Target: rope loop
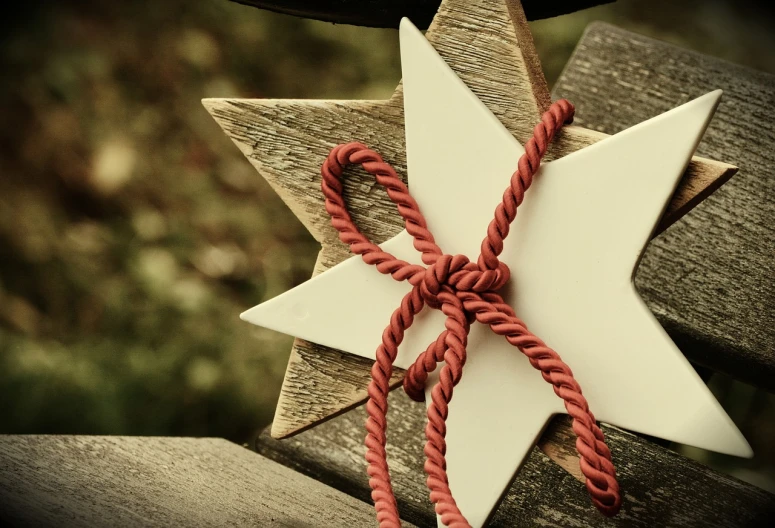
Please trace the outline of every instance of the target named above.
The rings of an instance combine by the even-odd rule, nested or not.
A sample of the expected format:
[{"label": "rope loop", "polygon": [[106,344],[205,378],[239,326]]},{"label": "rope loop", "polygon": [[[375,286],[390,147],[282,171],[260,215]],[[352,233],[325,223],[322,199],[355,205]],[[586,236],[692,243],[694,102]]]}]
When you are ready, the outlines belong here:
[{"label": "rope loop", "polygon": [[[325,207],[342,242],[380,272],[400,281],[408,281],[412,286],[392,315],[377,351],[368,388],[366,439],[369,482],[380,528],[400,527],[400,519],[386,459],[387,401],[394,361],[405,333],[424,306],[440,310],[445,316],[445,328],[408,369],[403,384],[405,392],[415,401],[425,401],[427,377],[442,363],[438,381],[430,390],[431,401],[427,411],[425,466],[431,501],[446,526],[469,527],[450,492],[446,469],[446,422],[455,386],[460,382],[467,356],[466,348],[471,324],[477,322],[486,325],[525,355],[564,402],[566,410],[571,417],[581,468],[592,503],[606,516],[616,515],[621,505],[621,496],[609,448],[570,369],[555,352],[529,330],[498,292],[510,278],[510,269],[499,258],[505,238],[544,155],[556,132],[565,124],[572,122],[574,108],[567,100],[558,100],[544,113],[522,155],[490,223],[476,262],[463,255],[446,255],[436,243],[417,204],[395,171],[378,153],[357,142],[338,145],[332,149],[321,169]],[[425,266],[408,263],[383,250],[361,233],[349,214],[343,195],[342,176],[345,166],[358,163],[383,186],[401,215]]]}]

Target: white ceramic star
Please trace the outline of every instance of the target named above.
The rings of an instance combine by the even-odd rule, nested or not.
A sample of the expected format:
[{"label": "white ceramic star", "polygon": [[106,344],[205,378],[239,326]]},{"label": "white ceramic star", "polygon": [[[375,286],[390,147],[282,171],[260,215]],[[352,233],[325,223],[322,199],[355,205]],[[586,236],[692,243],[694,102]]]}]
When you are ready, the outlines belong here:
[{"label": "white ceramic star", "polygon": [[[646,244],[718,104],[721,92],[716,91],[565,157],[542,166],[519,211],[501,257],[513,274],[503,293],[527,326],[570,364],[597,419],[649,435],[733,455],[752,456],[750,446],[636,293],[632,278]],[[490,111],[472,94],[411,23],[404,19],[400,29],[409,185],[441,249],[449,254],[464,253],[475,260],[487,226],[523,149]],[[484,524],[552,415],[564,412],[562,402],[516,349],[481,325],[473,325],[469,341],[467,365],[450,407],[447,458],[451,490],[462,512],[475,527]],[[298,287],[245,312],[241,318],[252,323],[372,359],[383,330],[409,286],[384,276],[355,256]],[[395,364],[406,369],[444,327],[441,313],[426,309],[408,332]],[[381,246],[401,259],[421,263],[405,230]]]}]

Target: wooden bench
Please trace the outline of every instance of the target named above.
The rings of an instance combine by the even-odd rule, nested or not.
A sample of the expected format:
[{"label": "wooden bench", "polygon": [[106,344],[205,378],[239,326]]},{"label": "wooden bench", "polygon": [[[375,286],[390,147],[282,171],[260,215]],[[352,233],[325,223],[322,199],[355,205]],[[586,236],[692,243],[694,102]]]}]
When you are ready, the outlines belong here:
[{"label": "wooden bench", "polygon": [[367,504],[230,442],[221,439],[61,436],[2,436],[0,440],[0,522],[4,526],[59,527],[171,527],[260,526],[294,527],[305,526],[365,526],[373,522],[373,510]]},{"label": "wooden bench", "polygon": [[[720,190],[650,244],[635,281],[648,304],[684,352],[696,364],[772,390],[775,384],[775,168],[775,77],[641,37],[602,23],[591,25],[554,89],[554,97],[569,97],[578,107],[577,124],[611,134],[718,87],[726,90],[722,102],[697,154],[738,165],[741,171]],[[0,438],[0,520],[27,526],[179,526],[257,525],[262,526],[374,526],[364,459],[364,410],[356,409],[288,440],[272,440],[267,431],[256,441],[258,454],[220,439],[201,439],[19,436]],[[621,515],[606,521],[591,505],[580,483],[566,417],[557,417],[543,435],[540,448],[534,449],[492,521],[492,526],[755,526],[775,517],[775,495],[716,472],[648,440],[613,427],[604,426],[625,492]],[[391,423],[406,422],[391,431],[389,451],[399,505],[406,520],[419,526],[435,526],[435,517],[427,496],[422,468],[424,406],[410,402],[401,391],[391,394]]]}]

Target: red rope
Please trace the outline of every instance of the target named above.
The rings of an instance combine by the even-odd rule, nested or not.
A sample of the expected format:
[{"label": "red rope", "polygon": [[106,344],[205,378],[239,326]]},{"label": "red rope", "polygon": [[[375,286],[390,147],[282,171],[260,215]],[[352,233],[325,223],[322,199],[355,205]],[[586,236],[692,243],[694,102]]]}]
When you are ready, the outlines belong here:
[{"label": "red rope", "polygon": [[[445,526],[469,527],[452,497],[446,472],[446,420],[454,388],[460,381],[466,359],[466,347],[470,324],[475,321],[485,324],[521,351],[563,400],[577,438],[576,447],[580,455],[580,464],[592,502],[605,515],[614,516],[620,508],[621,498],[610,451],[570,369],[551,348],[530,332],[497,292],[509,279],[509,268],[498,259],[506,236],[550,142],[559,128],[573,120],[574,108],[567,100],[554,102],[536,126],[491,222],[476,264],[463,255],[445,255],[436,244],[416,203],[392,167],[375,152],[360,143],[343,144],[333,148],[322,167],[322,185],[326,208],[341,240],[366,262],[398,281],[407,280],[413,287],[393,313],[377,350],[368,391],[366,437],[369,481],[380,527],[400,527],[400,521],[386,458],[387,398],[394,360],[405,332],[425,305],[441,310],[446,316],[445,329],[408,370],[404,382],[404,389],[415,401],[423,401],[425,384],[429,373],[443,360],[438,383],[432,388],[426,431],[425,468],[431,501]],[[402,216],[426,267],[397,259],[366,238],[354,223],[345,204],[341,179],[344,167],[358,163],[382,185]]]}]

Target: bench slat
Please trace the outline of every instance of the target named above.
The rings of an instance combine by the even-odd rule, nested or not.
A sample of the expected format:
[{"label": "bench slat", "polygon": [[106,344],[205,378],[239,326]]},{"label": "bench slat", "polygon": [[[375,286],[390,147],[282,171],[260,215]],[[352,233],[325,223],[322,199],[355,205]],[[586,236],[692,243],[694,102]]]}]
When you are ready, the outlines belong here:
[{"label": "bench slat", "polygon": [[[651,528],[655,526],[713,526],[748,527],[775,516],[775,496],[731,477],[719,474],[698,463],[620,429],[603,425],[608,443],[612,450],[624,496],[623,511],[613,520],[605,519],[592,505],[583,484],[536,448],[532,451],[495,515],[490,526],[567,526],[582,527],[619,526]],[[365,501],[370,501],[365,459],[365,411],[363,406],[286,440],[272,439],[267,429],[256,444],[261,454]],[[389,397],[388,461],[402,517],[420,526],[435,526],[435,516],[428,498],[423,463],[425,408],[423,404],[413,402],[401,391],[394,391]],[[541,439],[553,446],[564,446],[563,451],[572,459],[575,438],[569,428],[569,420],[564,416],[555,419]],[[577,466],[577,462],[569,460],[568,467]]]},{"label": "bench slat", "polygon": [[0,524],[8,526],[65,527],[75,526],[106,527],[156,526],[163,527],[266,526],[288,527],[309,526],[368,526],[374,523],[373,509],[366,504],[226,440],[213,438],[111,437],[65,436],[0,436]]}]

